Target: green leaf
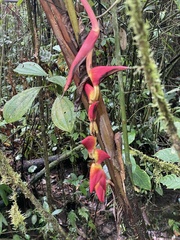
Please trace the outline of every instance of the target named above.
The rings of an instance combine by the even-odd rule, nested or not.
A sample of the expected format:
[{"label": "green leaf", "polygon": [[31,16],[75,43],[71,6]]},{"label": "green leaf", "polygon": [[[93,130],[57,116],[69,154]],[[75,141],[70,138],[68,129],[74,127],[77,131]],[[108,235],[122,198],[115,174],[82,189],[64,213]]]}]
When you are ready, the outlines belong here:
[{"label": "green leaf", "polygon": [[79,208],[78,211],[79,215],[86,219],[86,221],[88,221],[89,215],[89,210],[87,208],[83,207]]},{"label": "green leaf", "polygon": [[11,188],[8,188],[10,187],[5,184],[0,184],[0,195],[3,201],[6,206],[8,205],[8,194],[11,193]]},{"label": "green leaf", "polygon": [[22,4],[23,0],[18,0],[17,4],[16,4],[18,7]]},{"label": "green leaf", "polygon": [[162,160],[166,162],[180,162],[180,160],[176,151],[172,148],[165,148],[167,149],[159,150],[156,154],[155,152],[155,156]]},{"label": "green leaf", "polygon": [[175,125],[177,129],[177,133],[180,138],[180,122],[174,122]]},{"label": "green leaf", "polygon": [[163,185],[165,185],[168,189],[172,189],[177,190],[175,189],[180,189],[180,177],[178,177],[174,174],[169,174],[171,175],[167,175],[161,178],[160,181]]},{"label": "green leaf", "polygon": [[174,0],[179,10],[180,10],[180,0]]},{"label": "green leaf", "polygon": [[5,104],[3,113],[4,119],[5,119],[7,123],[14,122],[20,119],[30,108],[34,100],[39,92],[41,88],[42,87],[35,87],[26,90],[14,96]]},{"label": "green leaf", "polygon": [[43,208],[46,210],[44,211],[50,212],[50,209],[48,204],[45,200],[43,203]]},{"label": "green leaf", "polygon": [[11,141],[10,141],[8,136],[4,134],[0,133],[0,141],[3,143],[7,143],[5,144],[11,145]]},{"label": "green leaf", "polygon": [[33,165],[29,167],[28,170],[29,173],[34,173],[37,168],[37,166],[35,165]]},{"label": "green leaf", "polygon": [[57,215],[62,212],[62,209],[57,209],[53,211],[52,214],[53,216]]},{"label": "green leaf", "polygon": [[60,52],[61,52],[60,46],[59,45],[55,45],[54,47],[53,45],[53,50]]},{"label": "green leaf", "polygon": [[31,218],[31,221],[33,225],[35,225],[37,221],[37,215],[35,214],[33,214]]},{"label": "green leaf", "polygon": [[74,106],[72,102],[67,98],[65,97],[61,98],[61,96],[58,96],[55,101],[52,107],[52,111],[51,116],[52,116],[52,120],[56,126],[60,129],[71,133],[73,129],[76,116],[74,110]]},{"label": "green leaf", "polygon": [[135,139],[136,133],[136,131],[134,129],[131,129],[131,132],[128,132],[128,141],[130,145]]},{"label": "green leaf", "polygon": [[78,219],[78,218],[74,211],[73,210],[69,212],[68,217],[68,222],[73,226],[71,227],[76,227],[76,219]]},{"label": "green leaf", "polygon": [[19,235],[15,234],[14,236],[13,234],[13,240],[22,240],[22,239]]},{"label": "green leaf", "polygon": [[133,180],[134,184],[135,185],[142,189],[149,190],[151,190],[151,184],[150,179],[147,173],[143,170],[137,165],[136,166],[136,167],[134,171],[132,172],[133,176]]},{"label": "green leaf", "polygon": [[8,226],[8,224],[2,213],[0,211],[0,235],[2,233],[3,227],[2,229],[2,224],[5,224],[3,225]]},{"label": "green leaf", "polygon": [[34,62],[25,62],[23,63],[18,65],[14,70],[14,72],[18,73],[19,74],[27,75],[36,76],[48,76],[48,75],[41,67],[41,66]]},{"label": "green leaf", "polygon": [[66,78],[62,76],[54,76],[47,79],[47,80],[56,84],[61,85],[59,86],[64,87],[66,82]]}]

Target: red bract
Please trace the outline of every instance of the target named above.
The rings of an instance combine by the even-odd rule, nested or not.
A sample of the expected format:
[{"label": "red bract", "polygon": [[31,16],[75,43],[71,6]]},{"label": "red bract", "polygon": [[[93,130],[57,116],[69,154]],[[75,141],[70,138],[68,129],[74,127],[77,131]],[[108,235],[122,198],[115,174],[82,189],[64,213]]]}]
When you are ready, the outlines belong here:
[{"label": "red bract", "polygon": [[66,83],[64,89],[63,93],[65,93],[68,89],[72,81],[73,76],[76,69],[84,60],[91,49],[93,48],[96,41],[99,35],[99,32],[94,32],[96,31],[91,30],[89,34],[85,40],[82,46],[76,56],[74,60],[71,65],[68,75]]},{"label": "red bract", "polygon": [[103,79],[108,76],[116,72],[129,69],[129,67],[125,66],[96,66],[98,67],[94,67],[89,70],[88,75],[90,78],[92,82],[93,86],[98,86]]},{"label": "red bract", "polygon": [[81,141],[81,142],[87,150],[90,156],[91,157],[95,149],[96,145],[96,137],[92,136],[89,136],[87,137]]},{"label": "red bract", "polygon": [[96,86],[94,87],[87,83],[86,82],[84,89],[88,98],[88,100],[90,104],[93,103],[93,102],[98,100],[99,96],[99,86]]},{"label": "red bract", "polygon": [[105,195],[106,189],[106,175],[101,165],[97,163],[93,163],[91,166],[90,171],[90,193],[91,193],[95,190],[98,197],[99,201],[104,202]]},{"label": "red bract", "polygon": [[93,11],[90,6],[87,0],[81,0],[81,1],[83,5],[86,10],[91,22],[92,26],[92,28],[90,32],[84,42],[76,56],[70,68],[66,83],[64,89],[63,94],[66,92],[70,85],[72,81],[73,76],[76,69],[83,61],[91,50],[92,50],[97,39],[99,35],[99,28],[98,23]]},{"label": "red bract", "polygon": [[95,163],[101,164],[104,160],[111,158],[110,157],[106,152],[100,149],[95,149],[92,156],[95,161]]},{"label": "red bract", "polygon": [[98,129],[96,121],[96,117],[97,109],[98,101],[94,102],[89,106],[88,114],[88,116],[90,123],[90,134],[93,135],[97,135],[98,133]]},{"label": "red bract", "polygon": [[88,114],[89,121],[95,121],[96,119],[97,106],[99,102],[97,101],[93,102],[89,107]]},{"label": "red bract", "polygon": [[91,7],[87,1],[88,0],[81,0],[81,2],[83,5],[88,15],[88,16],[90,19],[92,25],[92,29],[95,31],[99,31],[99,26],[95,15]]}]

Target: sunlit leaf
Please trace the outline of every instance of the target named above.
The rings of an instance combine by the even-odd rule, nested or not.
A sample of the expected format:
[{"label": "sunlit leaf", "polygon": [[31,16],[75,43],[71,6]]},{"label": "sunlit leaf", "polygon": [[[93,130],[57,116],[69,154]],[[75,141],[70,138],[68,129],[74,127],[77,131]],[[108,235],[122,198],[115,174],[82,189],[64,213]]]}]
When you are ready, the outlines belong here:
[{"label": "sunlit leaf", "polygon": [[166,162],[180,162],[179,156],[178,155],[176,151],[172,148],[167,148],[160,150],[156,153],[155,152],[155,156],[162,160]]},{"label": "sunlit leaf", "polygon": [[26,90],[14,96],[5,104],[3,112],[4,119],[5,119],[7,123],[14,122],[20,119],[30,108],[34,100],[38,94],[41,88],[42,87],[35,87]]},{"label": "sunlit leaf", "polygon": [[35,165],[33,165],[29,167],[28,170],[29,173],[34,173],[34,172],[37,168],[37,166]]},{"label": "sunlit leaf", "polygon": [[130,145],[135,139],[136,133],[136,132],[133,128],[129,133],[128,131],[128,141]]},{"label": "sunlit leaf", "polygon": [[37,221],[37,215],[35,214],[33,214],[31,218],[31,221],[33,225],[35,225]]},{"label": "sunlit leaf", "polygon": [[53,50],[60,52],[61,52],[60,46],[59,45],[55,45],[54,47],[53,45]]},{"label": "sunlit leaf", "polygon": [[52,214],[53,216],[57,215],[62,212],[62,209],[57,209],[53,211]]},{"label": "sunlit leaf", "polygon": [[175,189],[173,190],[178,189],[180,189],[180,177],[178,177],[174,174],[170,174],[172,175],[167,175],[161,178],[160,181],[160,182],[164,185],[169,189]]},{"label": "sunlit leaf", "polygon": [[23,2],[23,0],[18,0],[17,4],[18,8]]},{"label": "sunlit leaf", "polygon": [[72,102],[67,98],[65,97],[61,98],[61,96],[58,96],[55,101],[52,107],[52,112],[51,117],[52,115],[52,120],[57,127],[63,131],[72,132],[73,129],[76,116],[74,110],[74,106]]},{"label": "sunlit leaf", "polygon": [[133,173],[132,171],[133,176],[133,180],[134,184],[135,185],[142,189],[149,190],[151,190],[151,185],[150,178],[147,173],[143,170],[137,165],[136,166],[136,167],[134,171]]},{"label": "sunlit leaf", "polygon": [[66,78],[62,76],[55,76],[48,78],[48,81],[52,82],[61,86],[62,87],[64,87],[66,82]]},{"label": "sunlit leaf", "polygon": [[34,62],[25,62],[23,63],[18,65],[14,70],[14,72],[18,72],[16,73],[26,75],[39,76],[45,76],[49,75],[41,68],[41,66]]}]

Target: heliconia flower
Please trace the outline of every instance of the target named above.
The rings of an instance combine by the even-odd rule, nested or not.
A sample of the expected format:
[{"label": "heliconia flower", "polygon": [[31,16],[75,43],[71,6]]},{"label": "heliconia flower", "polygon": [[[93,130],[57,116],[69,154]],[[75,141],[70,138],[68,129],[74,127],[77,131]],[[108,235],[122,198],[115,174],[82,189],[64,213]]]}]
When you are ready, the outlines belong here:
[{"label": "heliconia flower", "polygon": [[93,102],[89,107],[88,112],[88,117],[90,122],[93,121],[97,120],[96,119],[97,108],[99,101],[97,101]]},{"label": "heliconia flower", "polygon": [[99,25],[96,17],[92,9],[87,0],[81,0],[81,2],[83,5],[87,13],[92,25],[92,29],[95,31],[99,31]]},{"label": "heliconia flower", "polygon": [[84,89],[88,98],[89,104],[92,104],[93,102],[98,100],[99,96],[99,90],[100,92],[99,87],[99,86],[94,87],[87,83],[86,83],[84,87]]},{"label": "heliconia flower", "polygon": [[90,193],[91,193],[95,190],[98,197],[99,201],[104,202],[105,195],[106,189],[106,175],[102,167],[99,163],[94,163],[91,165],[90,172]]},{"label": "heliconia flower", "polygon": [[97,20],[92,9],[87,1],[88,0],[81,0],[81,1],[83,5],[86,10],[91,22],[92,26],[92,28],[90,32],[84,42],[80,49],[71,65],[68,75],[66,83],[63,92],[63,96],[68,89],[72,81],[74,73],[76,69],[84,60],[88,54],[94,47],[94,45],[96,41],[98,38],[100,30],[98,24]]},{"label": "heliconia flower", "polygon": [[87,150],[89,154],[89,157],[92,158],[93,153],[96,147],[96,143],[97,143],[96,137],[92,136],[87,136],[86,138],[81,141],[81,142]]},{"label": "heliconia flower", "polygon": [[90,134],[93,135],[97,135],[98,133],[98,129],[96,121],[97,107],[97,106],[99,102],[97,101],[93,102],[89,107],[88,113],[88,117],[90,122]]},{"label": "heliconia flower", "polygon": [[105,160],[110,158],[110,156],[104,151],[100,149],[95,149],[93,152],[92,156],[95,162],[96,163],[100,164]]},{"label": "heliconia flower", "polygon": [[94,87],[99,85],[102,80],[106,77],[116,72],[129,69],[129,67],[125,66],[96,66],[98,67],[94,67],[90,69],[89,70],[88,75],[90,78]]}]

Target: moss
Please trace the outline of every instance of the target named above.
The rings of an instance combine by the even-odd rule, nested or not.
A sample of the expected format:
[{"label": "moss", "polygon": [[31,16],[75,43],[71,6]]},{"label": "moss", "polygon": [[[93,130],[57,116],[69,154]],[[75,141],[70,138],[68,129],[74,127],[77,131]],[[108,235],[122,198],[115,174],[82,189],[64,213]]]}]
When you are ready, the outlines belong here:
[{"label": "moss", "polygon": [[172,115],[168,104],[165,99],[163,88],[161,85],[160,76],[151,51],[150,46],[148,39],[148,24],[143,21],[141,2],[140,0],[125,0],[129,8],[128,13],[130,16],[130,25],[133,29],[135,34],[134,40],[135,39],[138,49],[138,54],[140,58],[143,67],[145,79],[147,83],[148,87],[151,92],[154,105],[158,107],[159,114],[160,118],[162,118],[166,121],[167,131],[174,146],[180,158],[180,138],[178,137],[177,130],[174,124]]}]

